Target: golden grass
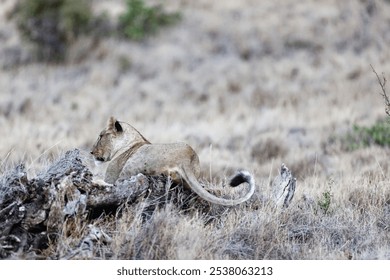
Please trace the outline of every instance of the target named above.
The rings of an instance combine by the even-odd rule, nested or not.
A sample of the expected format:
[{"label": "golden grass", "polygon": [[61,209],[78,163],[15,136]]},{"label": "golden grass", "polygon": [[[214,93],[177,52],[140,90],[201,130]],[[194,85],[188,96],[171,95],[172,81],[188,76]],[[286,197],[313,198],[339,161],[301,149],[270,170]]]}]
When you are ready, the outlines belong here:
[{"label": "golden grass", "polygon": [[[385,114],[379,86],[369,64],[379,72],[390,73],[389,33],[390,5],[383,1],[353,1],[251,1],[195,1],[173,0],[165,1],[168,10],[180,10],[184,16],[182,22],[143,42],[133,43],[110,38],[101,41],[85,53],[81,44],[73,46],[67,62],[60,65],[17,62],[25,56],[27,47],[23,45],[12,22],[7,19],[7,12],[12,10],[13,0],[4,3],[0,19],[0,175],[19,162],[25,162],[32,177],[66,150],[77,147],[87,152],[110,115],[131,123],[152,142],[167,142],[182,141],[189,143],[199,153],[205,180],[217,182],[241,167],[253,172],[259,187],[253,200],[247,205],[231,209],[208,222],[210,213],[194,210],[183,213],[171,203],[156,211],[146,223],[142,221],[140,204],[122,210],[122,215],[106,217],[102,227],[113,239],[112,243],[99,245],[97,258],[169,259],[389,259],[390,221],[389,148],[369,147],[349,152],[327,143],[331,135],[342,135],[355,124],[370,125]],[[297,177],[297,191],[292,204],[286,211],[277,211],[268,203],[269,183],[283,161]],[[329,211],[325,214],[318,205],[325,191],[332,193]],[[69,239],[59,238],[63,247],[74,246],[78,238]],[[117,14],[121,7],[121,1],[117,1],[109,14]],[[58,248],[50,248],[48,255],[61,255]],[[86,225],[78,224],[80,240]],[[104,7],[104,1],[94,0],[97,8]],[[13,50],[19,50],[23,55],[11,55]]]}]

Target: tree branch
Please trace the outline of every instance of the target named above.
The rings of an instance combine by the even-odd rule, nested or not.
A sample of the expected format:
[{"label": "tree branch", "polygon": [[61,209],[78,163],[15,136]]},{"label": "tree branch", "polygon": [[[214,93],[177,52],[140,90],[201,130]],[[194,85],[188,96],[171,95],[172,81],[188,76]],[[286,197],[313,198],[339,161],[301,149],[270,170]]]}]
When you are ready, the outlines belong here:
[{"label": "tree branch", "polygon": [[371,67],[373,72],[374,72],[377,78],[379,84],[381,88],[382,92],[378,93],[384,98],[386,108],[385,109],[386,114],[389,116],[390,116],[390,101],[388,96],[386,93],[386,88],[385,90],[386,83],[387,81],[385,75],[384,77],[384,73],[382,73],[382,80],[379,76],[372,65],[370,64]]}]

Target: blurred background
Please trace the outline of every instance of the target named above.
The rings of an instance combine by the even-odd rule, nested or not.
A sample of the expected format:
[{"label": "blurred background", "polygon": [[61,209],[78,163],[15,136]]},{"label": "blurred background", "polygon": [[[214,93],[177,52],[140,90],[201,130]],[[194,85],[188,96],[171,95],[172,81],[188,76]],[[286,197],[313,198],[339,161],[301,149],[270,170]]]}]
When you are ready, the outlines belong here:
[{"label": "blurred background", "polygon": [[299,182],[311,177],[324,178],[388,173],[388,141],[390,134],[380,87],[370,65],[382,76],[390,74],[390,0],[323,0],[281,1],[227,0],[223,1],[155,0],[0,0],[0,173],[22,161],[33,175],[66,150],[79,148],[88,152],[110,115],[134,125],[150,142],[187,142],[198,152],[206,178],[228,175],[234,170],[244,168],[254,172],[257,178],[266,179],[284,162],[293,172]]}]

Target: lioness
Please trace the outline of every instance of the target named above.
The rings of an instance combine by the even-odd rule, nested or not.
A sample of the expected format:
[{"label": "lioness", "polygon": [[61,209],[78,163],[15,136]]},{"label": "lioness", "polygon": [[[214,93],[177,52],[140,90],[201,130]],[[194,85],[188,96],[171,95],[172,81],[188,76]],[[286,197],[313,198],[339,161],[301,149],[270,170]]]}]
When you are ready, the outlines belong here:
[{"label": "lioness", "polygon": [[94,157],[96,165],[103,162],[110,162],[107,168],[104,181],[113,185],[118,178],[125,178],[142,173],[145,175],[159,175],[163,174],[171,177],[174,182],[181,183],[189,187],[202,198],[212,203],[228,206],[232,206],[244,202],[250,198],[254,192],[255,186],[255,182],[253,177],[248,171],[239,171],[230,181],[230,186],[235,187],[245,182],[249,184],[250,188],[248,192],[244,197],[237,199],[224,199],[211,194],[204,189],[198,181],[200,170],[199,158],[196,153],[189,145],[182,143],[160,144],[152,144],[141,135],[135,128],[128,124],[111,117],[108,121],[107,126],[100,134],[92,149],[91,153]]}]

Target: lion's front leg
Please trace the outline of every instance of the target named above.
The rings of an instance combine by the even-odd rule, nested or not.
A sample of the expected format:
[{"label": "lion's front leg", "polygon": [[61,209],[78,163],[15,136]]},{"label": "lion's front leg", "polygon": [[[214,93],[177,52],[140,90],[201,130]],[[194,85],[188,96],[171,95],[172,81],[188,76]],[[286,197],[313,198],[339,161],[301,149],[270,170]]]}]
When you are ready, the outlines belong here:
[{"label": "lion's front leg", "polygon": [[107,187],[112,187],[113,185],[112,183],[108,183],[104,180],[100,178],[96,179],[95,178],[92,180],[92,184],[94,184]]}]

